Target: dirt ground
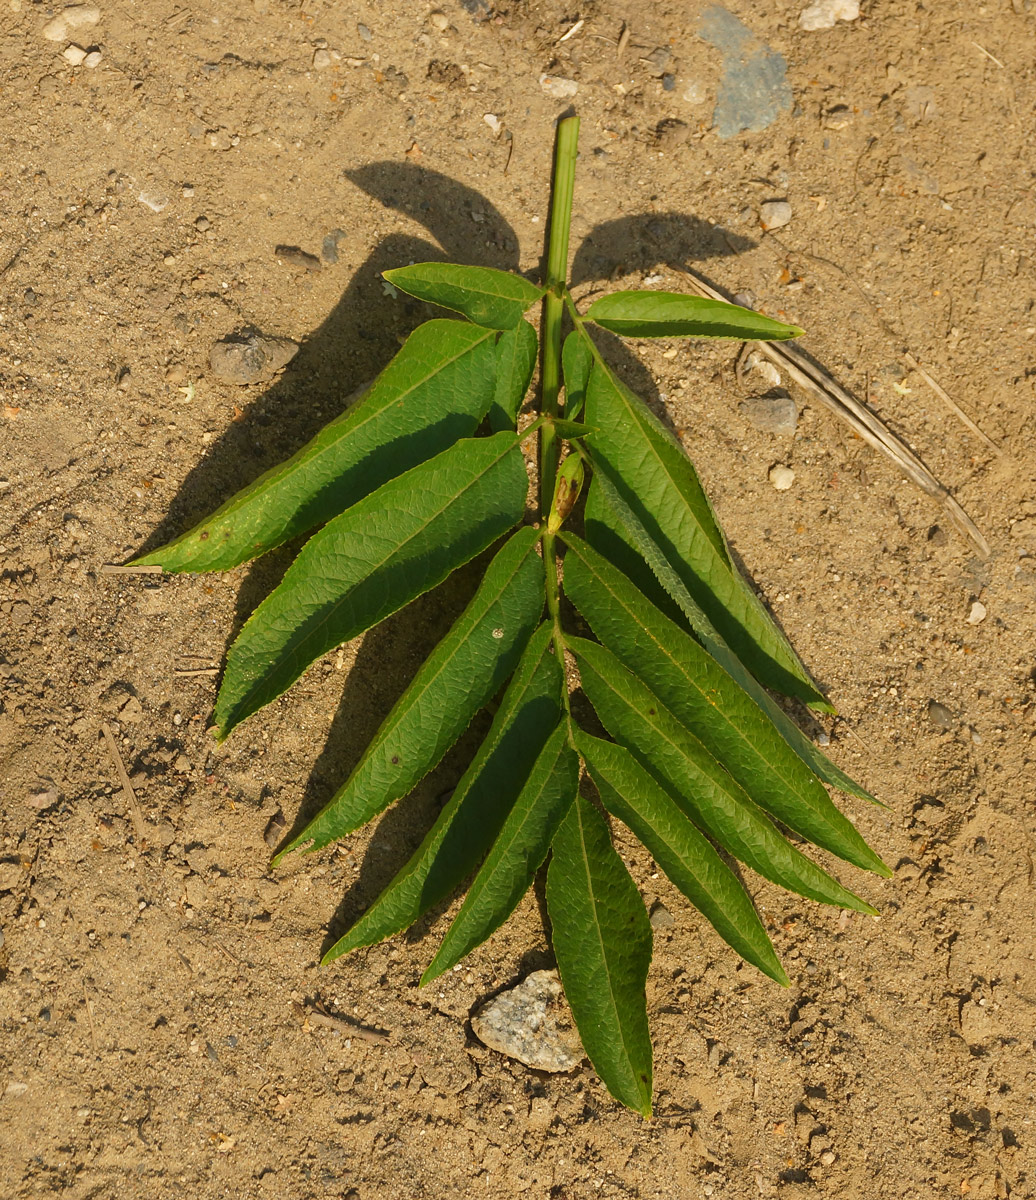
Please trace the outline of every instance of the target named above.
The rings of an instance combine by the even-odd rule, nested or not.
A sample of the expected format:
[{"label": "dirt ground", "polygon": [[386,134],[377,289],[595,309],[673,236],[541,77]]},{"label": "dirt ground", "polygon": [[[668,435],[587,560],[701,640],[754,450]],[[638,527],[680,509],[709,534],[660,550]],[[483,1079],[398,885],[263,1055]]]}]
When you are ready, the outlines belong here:
[{"label": "dirt ground", "polygon": [[[1036,419],[1036,176],[1032,156],[1036,6],[1029,0],[864,0],[860,19],[810,33],[798,27],[805,0],[727,3],[786,63],[791,102],[766,128],[721,139],[712,120],[723,59],[700,35],[701,2],[461,3],[101,0],[99,22],[52,41],[42,31],[57,10],[30,0],[0,0],[0,678],[0,1195],[13,1197],[500,1198],[989,1198],[1036,1196],[1034,825],[1036,786]],[[615,832],[648,904],[661,900],[675,920],[658,930],[648,996],[656,1054],[656,1119],[648,1123],[615,1106],[590,1068],[541,1076],[479,1045],[466,1022],[480,1000],[551,961],[536,897],[458,971],[424,991],[416,983],[445,921],[319,969],[326,932],[362,910],[405,858],[463,763],[462,745],[408,803],[337,847],[271,872],[264,830],[279,809],[288,821],[329,797],[449,616],[436,594],[316,666],[291,692],[217,748],[206,731],[227,639],[285,566],[283,557],[219,577],[121,576],[101,570],[172,536],[302,442],[385,363],[425,309],[387,294],[379,270],[435,256],[534,270],[542,250],[553,123],[570,102],[583,118],[573,237],[579,293],[618,285],[681,288],[680,263],[807,329],[803,345],[900,432],[963,503],[992,546],[980,557],[932,501],[803,394],[795,435],[768,434],[746,419],[733,344],[635,346],[653,399],[681,431],[745,568],[842,714],[806,727],[889,806],[845,805],[895,873],[890,881],[840,871],[883,915],[853,918],[752,884],[794,985],[788,993],[737,962],[620,827]],[[212,343],[246,327],[300,342],[298,357],[272,382],[234,387],[210,373]],[[902,357],[911,353],[1002,449],[999,456],[966,429]],[[304,1026],[297,1006],[314,999],[387,1040]],[[758,210],[769,199],[791,203],[791,223],[764,232]],[[543,73],[577,83],[571,100],[544,91]],[[71,42],[101,54],[94,67],[62,57]],[[116,761],[130,774],[140,811],[127,804]],[[787,491],[769,482],[775,464],[795,472]]]}]

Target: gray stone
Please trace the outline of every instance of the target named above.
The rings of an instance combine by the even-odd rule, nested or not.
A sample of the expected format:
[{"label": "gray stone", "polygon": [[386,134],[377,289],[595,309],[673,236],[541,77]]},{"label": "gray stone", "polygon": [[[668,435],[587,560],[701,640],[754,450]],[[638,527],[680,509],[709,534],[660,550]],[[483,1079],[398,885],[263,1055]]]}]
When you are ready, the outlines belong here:
[{"label": "gray stone", "polygon": [[562,988],[557,971],[535,971],[514,988],[500,994],[481,1007],[471,1020],[473,1031],[483,1044],[535,1069],[551,1072],[564,1072],[573,1069],[583,1058],[583,1050],[562,993]]},{"label": "gray stone", "polygon": [[954,728],[957,722],[955,715],[948,707],[934,700],[929,700],[927,714],[930,723],[941,729],[950,730]]},{"label": "gray stone", "polygon": [[796,404],[789,394],[782,392],[774,392],[760,396],[751,397],[740,403],[739,410],[751,424],[762,431],[778,435],[789,436],[794,434],[797,426],[798,412]]},{"label": "gray stone", "polygon": [[251,384],[269,379],[292,360],[298,351],[299,346],[288,338],[270,337],[254,332],[232,335],[214,344],[210,352],[209,360],[212,373],[219,379],[225,382],[240,385]]}]

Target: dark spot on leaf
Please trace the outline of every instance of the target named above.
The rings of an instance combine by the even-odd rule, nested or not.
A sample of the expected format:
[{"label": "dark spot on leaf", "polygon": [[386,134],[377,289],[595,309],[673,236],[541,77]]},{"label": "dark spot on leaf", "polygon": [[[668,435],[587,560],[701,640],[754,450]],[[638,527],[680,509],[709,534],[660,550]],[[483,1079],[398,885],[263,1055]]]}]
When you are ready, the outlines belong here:
[{"label": "dark spot on leaf", "polygon": [[199,536],[201,540],[207,540],[210,536],[210,532],[206,530],[201,532]]},{"label": "dark spot on leaf", "polygon": [[653,708],[649,708],[649,715],[653,715],[652,716],[656,715],[656,710]]},{"label": "dark spot on leaf", "polygon": [[400,760],[398,755],[393,755],[391,761],[393,765],[398,765]]}]

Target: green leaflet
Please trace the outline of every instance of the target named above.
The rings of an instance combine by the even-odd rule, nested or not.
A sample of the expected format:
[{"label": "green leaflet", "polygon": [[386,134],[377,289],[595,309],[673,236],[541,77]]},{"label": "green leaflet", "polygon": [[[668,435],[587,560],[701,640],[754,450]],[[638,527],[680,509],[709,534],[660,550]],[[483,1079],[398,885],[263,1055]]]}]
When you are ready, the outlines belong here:
[{"label": "green leaflet", "polygon": [[494,432],[515,429],[519,411],[530,384],[537,357],[538,345],[535,329],[526,320],[521,320],[514,328],[501,334],[497,346],[497,372],[494,399],[489,411],[489,423]]},{"label": "green leaflet", "polygon": [[613,1096],[645,1117],[651,1116],[652,1054],[646,1008],[645,984],[652,951],[652,931],[639,892],[612,844],[605,820],[587,800],[578,796],[554,837],[545,893],[552,926],[552,940],[564,989],[588,1057]]},{"label": "green leaflet", "polygon": [[546,418],[558,437],[568,440],[575,440],[586,437],[595,432],[593,427],[578,422],[560,418]]},{"label": "green leaflet", "polygon": [[215,718],[221,740],[240,722],[285,691],[318,656],[363,632],[440,582],[518,522],[523,514],[528,481],[517,435],[501,432],[489,438],[464,440],[383,486],[324,527],[306,544],[278,587],[250,617],[229,652],[224,680],[216,703]]},{"label": "green leaflet", "polygon": [[604,646],[571,637],[566,644],[577,657],[583,689],[612,737],[628,749],[673,797],[701,830],[760,875],[797,894],[822,902],[875,915],[876,910],[845,888],[788,843],[745,792],[696,739],[677,720],[647,686],[626,669]]},{"label": "green leaflet", "polygon": [[673,883],[707,919],[722,939],[747,961],[784,986],[789,983],[754,906],[738,879],[706,838],[688,818],[684,811],[624,747],[577,731],[575,742],[607,809],[631,829]]},{"label": "green leaflet", "polygon": [[574,421],[582,410],[585,402],[586,389],[593,361],[592,354],[587,338],[581,334],[579,330],[572,330],[565,339],[562,350],[562,365],[565,390],[564,415],[567,419]]},{"label": "green leaflet", "polygon": [[170,572],[225,570],[263,554],[278,545],[329,520],[389,480],[446,449],[459,438],[472,435],[492,402],[496,383],[496,334],[453,320],[435,320],[419,327],[360,399],[316,435],[302,450],[239,492],[204,521],[163,548],[137,558],[132,565],[158,565]]},{"label": "green leaflet", "polygon": [[617,564],[657,606],[685,619],[711,655],[771,719],[781,736],[810,769],[823,781],[853,796],[881,805],[874,797],[823,755],[750,673],[721,638],[629,507],[604,474],[597,474],[591,486],[586,507],[585,525],[588,542],[612,562]]},{"label": "green leaflet", "polygon": [[634,512],[675,572],[731,648],[761,682],[819,708],[830,709],[786,639],[731,562],[724,541],[689,458],[648,409],[601,361],[595,361],[587,391],[586,418],[598,430],[588,441],[593,465],[606,476]]},{"label": "green leaflet", "polygon": [[431,262],[426,262],[383,272],[384,278],[395,287],[415,297],[461,313],[476,324],[494,329],[507,330],[517,326],[524,312],[544,296],[545,289],[533,284],[521,276],[490,268]]},{"label": "green leaflet", "polygon": [[472,872],[495,838],[526,780],[534,760],[561,717],[562,669],[552,651],[552,625],[544,622],[529,641],[481,747],[418,849],[389,885],[343,937],[322,958],[325,964],[359,947],[369,945],[407,928],[429,909],[440,902]]},{"label": "green leaflet", "polygon": [[547,854],[555,832],[577,793],[580,759],[570,744],[567,723],[561,722],[539,754],[519,796],[504,821],[503,827],[470,887],[463,904],[421,980],[422,985],[432,981],[485,940],[507,919],[523,896]]},{"label": "green leaflet", "polygon": [[688,337],[737,338],[743,340],[787,340],[801,335],[804,330],[772,319],[740,306],[721,301],[676,293],[652,291],[620,291],[594,301],[587,312],[587,318],[616,334],[631,337]]},{"label": "green leaflet", "polygon": [[536,553],[539,532],[529,526],[514,534],[493,558],[474,597],[432,654],[427,658],[370,743],[349,778],[329,803],[277,857],[310,841],[312,851],[359,828],[393,802],[406,795],[441,758],[512,671],[527,640],[542,615],[545,596],[543,564]]},{"label": "green leaflet", "polygon": [[684,726],[691,731],[761,807],[804,838],[854,864],[887,877],[891,874],[851,823],[837,808],[813,773],[785,741],[762,709],[697,642],[649,602],[626,576],[580,539],[566,533],[565,591],[600,640],[630,670],[643,680]]}]

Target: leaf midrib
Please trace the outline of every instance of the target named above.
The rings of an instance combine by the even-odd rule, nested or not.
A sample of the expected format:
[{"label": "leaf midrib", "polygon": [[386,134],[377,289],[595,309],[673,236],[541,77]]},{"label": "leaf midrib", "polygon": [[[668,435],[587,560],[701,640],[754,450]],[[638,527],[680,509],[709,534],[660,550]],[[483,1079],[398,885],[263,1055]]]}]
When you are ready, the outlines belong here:
[{"label": "leaf midrib", "polygon": [[[628,1038],[628,1030],[622,1018],[612,982],[612,973],[607,947],[598,916],[597,906],[589,858],[586,851],[586,840],[581,805],[577,799],[575,806],[575,814],[578,822],[580,835],[578,852],[584,867],[593,925],[601,952],[601,959],[605,966],[605,974],[607,982],[607,996],[619,1031],[624,1053],[623,1065],[632,1063],[632,1048]],[[629,1077],[635,1093],[640,1093],[635,1071],[629,1071]]]},{"label": "leaf midrib", "polygon": [[[362,431],[366,425],[382,416],[391,405],[403,402],[415,391],[426,384],[437,375],[483,344],[488,338],[496,335],[500,331],[487,329],[484,335],[456,353],[442,360],[409,387],[368,414],[347,431],[350,436]],[[267,486],[280,482],[304,466],[308,471],[339,446],[341,437],[329,441],[289,469],[295,457],[282,464],[283,469],[274,480],[267,481]],[[220,519],[226,519],[255,499],[254,494],[243,495],[238,502],[231,501],[229,506],[222,511]],[[369,390],[354,402],[358,405],[370,398],[379,384],[376,379]],[[333,429],[339,421],[331,421],[321,432]],[[349,409],[339,417],[343,425],[348,419]],[[385,370],[393,365],[390,361]]]},{"label": "leaf midrib", "polygon": [[[712,703],[694,679],[688,675],[670,649],[645,626],[638,621],[636,615],[607,582],[594,572],[600,586],[608,592],[638,626],[639,630],[661,651],[690,687],[694,688],[706,703]],[[784,786],[807,806],[814,817],[822,822],[825,828],[833,834],[841,832],[831,823],[830,817],[816,802],[815,798],[802,793],[795,782],[791,781],[779,765],[767,759],[765,763]],[[731,717],[713,704],[713,712],[739,740],[743,746],[753,749],[751,740]],[[593,570],[586,561],[582,560],[589,570]],[[795,753],[789,749],[790,754]]]},{"label": "leaf midrib", "polygon": [[[504,457],[515,449],[517,442],[513,442],[506,449],[473,478],[443,507],[437,510],[402,542],[398,543],[331,605],[304,634],[292,635],[283,645],[278,653],[277,664],[282,664],[325,627],[358,586],[384,567],[387,562],[424,533],[438,519],[487,474],[501,462]],[[234,703],[234,709],[238,710],[247,704],[262,689],[258,681]],[[257,610],[242,629],[241,637],[259,615],[261,610]],[[406,473],[392,482],[405,477]]]},{"label": "leaf midrib", "polygon": [[[731,568],[728,558],[720,553],[715,543],[697,515],[679,483],[658,451],[651,434],[656,432],[629,401],[622,389],[614,384],[609,372],[605,374],[609,384],[620,400],[626,412],[639,429],[647,435],[644,439],[648,450],[664,473],[666,478],[680,497],[695,529],[705,538],[714,559],[719,561],[729,574]],[[682,454],[682,449],[674,444],[671,448]]]},{"label": "leaf midrib", "polygon": [[[397,732],[402,722],[438,680],[453,660],[446,658],[441,662],[416,693],[409,697],[406,692],[400,701],[407,700],[407,705],[385,733],[385,737],[376,736],[368,746],[364,755],[354,770],[352,778],[356,777],[370,762],[379,748],[383,748],[393,734]],[[485,620],[491,610],[511,586],[535,549],[536,542],[533,541],[516,566],[478,616],[469,621],[464,637],[470,637]],[[343,796],[333,805],[337,809],[345,801],[351,778],[343,790]]]}]

